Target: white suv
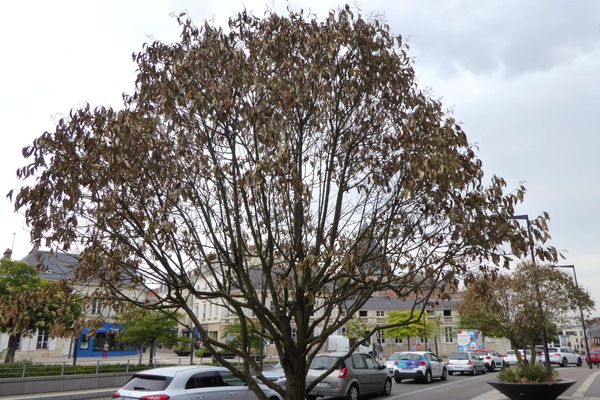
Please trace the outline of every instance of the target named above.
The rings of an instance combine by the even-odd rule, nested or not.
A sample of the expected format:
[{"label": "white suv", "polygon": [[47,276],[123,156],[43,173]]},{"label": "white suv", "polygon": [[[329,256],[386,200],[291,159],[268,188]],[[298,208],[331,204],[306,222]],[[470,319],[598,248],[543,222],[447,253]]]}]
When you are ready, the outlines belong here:
[{"label": "white suv", "polygon": [[483,360],[488,371],[493,372],[498,368],[504,368],[504,361],[501,355],[494,350],[490,350],[483,349],[473,351],[478,355],[483,357]]},{"label": "white suv", "polygon": [[567,367],[569,363],[570,364],[574,364],[580,367],[583,363],[583,360],[581,356],[573,352],[567,347],[551,347],[548,348],[550,360],[550,364],[557,364],[563,367]]}]

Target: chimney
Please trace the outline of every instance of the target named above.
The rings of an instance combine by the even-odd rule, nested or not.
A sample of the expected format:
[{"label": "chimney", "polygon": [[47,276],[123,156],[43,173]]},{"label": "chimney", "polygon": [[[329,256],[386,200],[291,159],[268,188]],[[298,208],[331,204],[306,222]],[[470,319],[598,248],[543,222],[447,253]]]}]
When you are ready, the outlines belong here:
[{"label": "chimney", "polygon": [[12,250],[9,248],[7,248],[4,253],[3,256],[3,258],[10,260],[12,255]]}]

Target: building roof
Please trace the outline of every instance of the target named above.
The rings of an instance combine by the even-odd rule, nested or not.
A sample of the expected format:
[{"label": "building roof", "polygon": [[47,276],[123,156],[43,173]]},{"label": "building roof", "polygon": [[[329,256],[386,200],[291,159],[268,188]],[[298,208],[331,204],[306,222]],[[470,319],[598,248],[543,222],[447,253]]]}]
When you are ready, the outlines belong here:
[{"label": "building roof", "polygon": [[38,250],[26,256],[22,261],[38,268],[41,278],[54,281],[63,280],[71,281],[74,277],[74,270],[79,264],[79,259],[78,255],[69,253],[63,253]]}]

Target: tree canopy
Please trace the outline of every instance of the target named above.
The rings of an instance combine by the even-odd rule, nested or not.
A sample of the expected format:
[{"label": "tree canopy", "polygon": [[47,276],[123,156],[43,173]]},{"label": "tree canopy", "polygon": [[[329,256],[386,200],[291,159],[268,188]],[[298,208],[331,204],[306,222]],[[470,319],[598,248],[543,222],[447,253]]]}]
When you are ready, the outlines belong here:
[{"label": "tree canopy", "polygon": [[[575,285],[573,278],[564,272],[552,267],[523,262],[509,275],[501,275],[494,281],[482,278],[472,282],[464,292],[458,308],[461,326],[479,329],[488,337],[507,337],[514,349],[529,347],[533,350],[531,363],[535,362],[535,345],[543,342],[541,333],[544,326],[548,332],[555,332],[555,327],[581,306],[583,310],[588,311],[593,308],[594,302],[586,291]],[[542,308],[540,313],[540,303]]]},{"label": "tree canopy", "polygon": [[[390,338],[397,338],[399,339],[415,337],[425,337],[427,332],[427,337],[429,337],[436,334],[437,329],[437,325],[434,321],[427,319],[425,313],[421,313],[416,316],[414,312],[406,310],[408,311],[392,311],[388,313],[387,324],[394,327],[385,330],[385,337]],[[424,324],[424,317],[425,319],[425,327]]]},{"label": "tree canopy", "polygon": [[73,294],[71,288],[64,282],[49,282],[41,279],[36,268],[24,262],[1,258],[0,263],[0,332],[5,332],[9,334],[9,340],[5,362],[12,362],[19,342],[19,336],[24,335],[32,335],[38,331],[44,331],[48,336],[59,337],[68,336],[80,328],[82,320],[82,304],[81,299]]},{"label": "tree canopy", "polygon": [[[30,163],[19,170],[17,175],[28,182],[15,197],[15,209],[24,209],[34,243],[81,249],[80,275],[101,279],[109,289],[118,290],[118,278],[129,275],[140,284],[161,284],[167,291],[156,307],[179,308],[198,330],[204,346],[263,398],[251,374],[258,366],[246,349],[234,349],[219,338],[212,338],[187,302],[189,297],[213,302],[238,316],[244,328],[246,315],[254,315],[279,355],[288,381],[284,390],[259,374],[259,379],[289,399],[302,399],[320,380],[304,386],[308,365],[329,336],[342,327],[376,291],[391,290],[400,298],[427,299],[444,281],[454,284],[479,272],[494,274],[511,259],[505,248],[518,256],[527,248],[527,238],[516,222],[509,219],[525,194],[523,186],[505,193],[505,180],[496,176],[483,180],[482,164],[459,124],[443,110],[441,103],[419,90],[406,44],[379,21],[364,19],[346,7],[320,20],[302,12],[256,17],[243,12],[230,19],[227,31],[205,22],[200,28],[180,15],[181,37],[176,43],[151,42],[133,57],[138,71],[134,93],[124,96],[123,109],[87,106],[73,111],[23,150]],[[546,214],[534,220],[533,231],[541,239],[547,238]],[[235,353],[245,361],[240,369],[218,355],[217,349]],[[556,254],[553,248],[537,248],[539,258],[552,259]],[[346,299],[352,299],[351,306],[342,311]]]},{"label": "tree canopy", "polygon": [[149,311],[138,308],[130,308],[122,313],[116,320],[124,325],[123,331],[119,333],[119,339],[121,342],[150,348],[149,355],[149,361],[152,365],[154,354],[154,349],[156,345],[163,345],[169,347],[175,345],[178,341],[177,324],[178,326],[178,316],[173,313],[168,313],[160,311]]}]

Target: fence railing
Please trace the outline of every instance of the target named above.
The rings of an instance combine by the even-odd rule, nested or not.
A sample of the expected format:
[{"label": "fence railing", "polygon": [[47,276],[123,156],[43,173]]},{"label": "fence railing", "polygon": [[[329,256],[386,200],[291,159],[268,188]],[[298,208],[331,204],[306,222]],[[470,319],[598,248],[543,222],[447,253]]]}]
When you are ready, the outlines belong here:
[{"label": "fence railing", "polygon": [[[139,358],[122,360],[77,360],[77,365],[72,365],[72,360],[60,362],[40,362],[22,361],[6,364],[0,364],[0,379],[5,378],[19,378],[43,376],[63,376],[85,374],[122,373],[134,372],[156,367],[161,366],[176,365],[217,365],[216,361],[210,357],[198,358],[194,358],[193,363],[190,364],[190,357],[160,357],[153,360],[152,364],[146,363],[139,364]],[[241,365],[243,361],[238,357],[232,357],[227,360],[237,365]],[[272,356],[267,356],[264,361],[265,365],[271,365],[276,362]]]}]

